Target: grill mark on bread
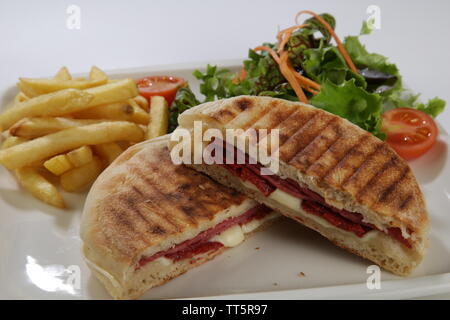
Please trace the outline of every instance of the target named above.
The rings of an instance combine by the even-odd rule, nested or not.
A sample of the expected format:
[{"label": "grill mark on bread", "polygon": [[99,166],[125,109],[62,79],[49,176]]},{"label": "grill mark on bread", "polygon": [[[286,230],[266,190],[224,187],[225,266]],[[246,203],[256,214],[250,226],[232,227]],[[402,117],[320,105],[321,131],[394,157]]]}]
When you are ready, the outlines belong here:
[{"label": "grill mark on bread", "polygon": [[359,191],[356,197],[357,200],[361,199],[366,192],[375,186],[376,186],[377,181],[387,170],[395,165],[395,157],[390,157],[390,159],[384,163],[380,170],[376,172],[376,174],[369,179],[362,187],[360,187]]},{"label": "grill mark on bread", "polygon": [[237,113],[234,113],[228,109],[222,108],[221,108],[210,115],[213,119],[224,124],[228,123],[229,122],[237,116]]},{"label": "grill mark on bread", "polygon": [[[320,179],[325,179],[340,165],[342,165],[344,159],[349,156],[353,153],[357,154],[356,153],[355,147],[360,143],[363,138],[362,136],[352,143],[347,142],[353,137],[349,137],[340,132],[339,137],[328,148],[328,149],[314,165],[307,169],[307,173],[311,174]],[[323,166],[320,160],[324,159],[325,163]],[[332,164],[326,163],[332,161],[334,162]]]},{"label": "grill mark on bread", "polygon": [[295,155],[302,151],[308,144],[318,136],[320,132],[324,130],[334,118],[326,113],[317,113],[314,117],[292,135],[280,148],[280,159],[286,162],[291,161]]},{"label": "grill mark on bread", "polygon": [[[161,193],[165,195],[169,202],[187,217],[191,218],[196,224],[203,219],[212,220],[217,212],[221,211],[232,205],[238,205],[244,200],[244,196],[237,193],[233,190],[211,181],[209,178],[193,170],[189,169],[184,166],[176,166],[171,163],[170,159],[167,155],[169,151],[165,149],[166,155],[161,158],[157,154],[159,170],[151,175],[151,179],[155,181],[155,186]],[[168,184],[160,183],[166,179],[171,179],[172,183]],[[151,170],[152,166],[148,163],[147,167]],[[202,192],[198,191],[202,188]]]},{"label": "grill mark on bread", "polygon": [[338,119],[334,117],[319,134],[304,148],[295,155],[289,162],[289,164],[293,164],[299,166],[302,171],[306,172],[324,153],[328,151],[331,145],[332,145],[339,139],[340,135],[339,129],[336,123]]},{"label": "grill mark on bread", "polygon": [[[250,127],[256,130],[261,129],[267,129],[267,133],[269,134],[271,130],[272,130],[278,126],[284,121],[292,114],[297,110],[295,108],[291,108],[287,110],[285,109],[277,109],[278,101],[272,101],[269,105],[268,110],[265,114],[256,121],[255,120],[254,124]],[[263,136],[259,138],[264,138]]]},{"label": "grill mark on bread", "polygon": [[[152,189],[154,194],[158,196],[157,201],[161,204],[166,206],[172,209],[170,213],[172,214],[167,214],[166,218],[172,221],[175,226],[180,230],[180,226],[184,224],[197,225],[197,222],[191,217],[183,214],[178,211],[180,210],[173,210],[174,208],[180,209],[176,206],[174,207],[169,197],[163,192],[154,184],[146,177],[142,177]],[[150,199],[146,199],[147,203]],[[178,220],[176,221],[172,219]]]},{"label": "grill mark on bread", "polygon": [[139,189],[137,186],[133,185],[132,187],[133,191],[137,193],[138,195],[142,197],[143,196],[143,192],[140,190]]},{"label": "grill mark on bread", "polygon": [[387,201],[389,197],[395,190],[403,180],[406,176],[408,172],[409,171],[407,167],[405,167],[402,172],[398,179],[396,179],[383,191],[381,193],[378,199],[378,202],[382,203]]},{"label": "grill mark on bread", "polygon": [[242,129],[246,130],[255,122],[259,120],[265,116],[270,110],[271,109],[267,107],[265,108],[260,109],[256,118],[249,117],[248,121],[246,122],[242,125]]},{"label": "grill mark on bread", "polygon": [[241,98],[237,100],[236,103],[238,107],[241,111],[244,111],[252,107],[253,105],[252,100],[251,100],[247,98]]},{"label": "grill mark on bread", "polygon": [[299,130],[317,114],[314,112],[310,112],[305,115],[305,113],[303,110],[296,108],[292,108],[295,110],[290,115],[274,128],[279,129],[279,145],[280,147],[288,140],[290,136],[295,130]]},{"label": "grill mark on bread", "polygon": [[400,209],[402,210],[406,208],[408,205],[413,199],[413,196],[414,195],[410,194],[400,203],[399,208]]},{"label": "grill mark on bread", "polygon": [[[167,214],[161,213],[159,208],[155,210],[155,205],[148,200],[145,201],[139,204],[140,210],[151,212],[151,220],[155,225],[165,229],[168,233],[175,233],[180,232],[180,226],[174,221],[169,217],[168,218]],[[168,227],[170,226],[171,228]]]},{"label": "grill mark on bread", "polygon": [[380,144],[375,147],[375,148],[358,166],[352,173],[352,174],[347,177],[342,183],[341,185],[344,187],[351,181],[356,178],[359,173],[359,172],[363,171],[373,157],[383,146],[384,145]]},{"label": "grill mark on bread", "polygon": [[153,227],[151,231],[154,234],[163,235],[167,232],[160,226],[156,226],[154,227]]},{"label": "grill mark on bread", "polygon": [[253,107],[249,110],[244,110],[240,111],[238,115],[233,119],[226,124],[226,128],[232,128],[236,129],[237,128],[244,131],[248,129],[253,123],[261,119],[266,113],[270,111],[267,105],[262,105],[264,106]]}]

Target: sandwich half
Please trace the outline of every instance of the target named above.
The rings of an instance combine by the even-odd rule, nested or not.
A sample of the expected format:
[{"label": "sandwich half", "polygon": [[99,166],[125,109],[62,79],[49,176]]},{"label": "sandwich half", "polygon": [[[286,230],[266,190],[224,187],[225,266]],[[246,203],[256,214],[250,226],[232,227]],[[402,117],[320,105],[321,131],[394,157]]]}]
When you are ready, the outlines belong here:
[{"label": "sandwich half", "polygon": [[[225,135],[226,129],[242,129],[241,136],[246,139],[249,129],[266,129],[266,135],[262,130],[253,141],[249,138],[243,149],[238,147],[239,133],[236,140],[231,141],[215,137],[212,143],[203,141],[208,146],[215,144],[222,148],[224,157],[231,154],[230,158],[243,153],[246,160],[244,164],[211,163],[194,163],[189,166],[283,214],[318,232],[338,246],[367,259],[397,275],[407,276],[422,260],[427,244],[428,218],[422,193],[410,168],[387,144],[343,118],[306,104],[267,97],[240,96],[233,98],[202,104],[183,113],[178,120],[180,125],[174,134],[181,130],[193,132],[194,121],[201,121],[202,132],[209,128],[217,129]],[[252,163],[248,154],[251,144],[263,147],[267,143],[269,154],[278,150],[279,169],[271,175],[261,174],[264,167],[260,162]],[[273,146],[268,134],[278,128],[279,138],[278,148]],[[172,141],[170,145],[173,152],[177,142]]]},{"label": "sandwich half", "polygon": [[89,192],[82,217],[81,230],[85,260],[92,271],[115,299],[135,299],[142,295],[146,290],[164,283],[213,258],[225,250],[237,245],[253,232],[270,223],[278,214],[230,188],[221,185],[204,175],[184,166],[174,165],[170,159],[168,147],[168,135],[131,147],[115,160],[99,177]]}]

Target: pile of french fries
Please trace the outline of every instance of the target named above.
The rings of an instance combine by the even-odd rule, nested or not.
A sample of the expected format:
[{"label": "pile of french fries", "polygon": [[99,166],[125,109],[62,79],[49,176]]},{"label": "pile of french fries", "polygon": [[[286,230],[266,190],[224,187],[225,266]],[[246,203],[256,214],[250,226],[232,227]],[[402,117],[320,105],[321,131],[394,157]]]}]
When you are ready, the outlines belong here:
[{"label": "pile of french fries", "polygon": [[102,70],[94,66],[90,69],[89,78],[73,78],[66,67],[61,68],[52,79],[36,79],[20,78],[17,86],[19,91],[10,107],[0,115],[0,128],[4,139],[0,152],[0,163],[12,171],[23,188],[27,190],[35,197],[51,205],[61,208],[67,207],[57,187],[58,183],[63,190],[73,192],[82,190],[92,183],[102,171],[128,147],[132,144],[166,134],[168,122],[168,107],[163,97],[153,97],[151,112],[147,99],[139,95],[134,79],[111,80]]}]

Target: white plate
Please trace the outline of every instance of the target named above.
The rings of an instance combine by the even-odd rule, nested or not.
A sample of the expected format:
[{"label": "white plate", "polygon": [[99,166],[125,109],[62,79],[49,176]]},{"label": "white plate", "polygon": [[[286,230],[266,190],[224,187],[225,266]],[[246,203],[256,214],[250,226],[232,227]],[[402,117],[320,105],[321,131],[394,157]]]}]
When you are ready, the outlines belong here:
[{"label": "white plate", "polygon": [[[443,132],[434,148],[426,155],[410,163],[424,193],[431,220],[430,245],[427,256],[410,278],[400,278],[386,272],[381,273],[381,289],[369,290],[366,285],[369,262],[336,247],[314,232],[290,221],[283,220],[264,232],[259,233],[240,246],[160,287],[149,291],[143,298],[196,298],[200,297],[262,299],[337,298],[409,298],[450,292],[450,164],[449,153],[450,137]],[[1,167],[0,172],[0,299],[105,299],[110,298],[101,285],[93,276],[83,261],[80,253],[79,222],[85,194],[63,194],[71,210],[63,211],[47,206],[20,189],[10,172]],[[115,77],[138,77],[155,74],[164,74],[180,76],[188,80],[194,91],[198,92],[198,82],[191,76],[193,69],[206,67],[206,62],[192,64],[111,71],[107,73]],[[13,99],[16,89],[12,87],[3,91],[0,96],[2,105]],[[237,69],[240,61],[220,61],[217,65]],[[299,277],[300,272],[304,273],[305,277]]]}]

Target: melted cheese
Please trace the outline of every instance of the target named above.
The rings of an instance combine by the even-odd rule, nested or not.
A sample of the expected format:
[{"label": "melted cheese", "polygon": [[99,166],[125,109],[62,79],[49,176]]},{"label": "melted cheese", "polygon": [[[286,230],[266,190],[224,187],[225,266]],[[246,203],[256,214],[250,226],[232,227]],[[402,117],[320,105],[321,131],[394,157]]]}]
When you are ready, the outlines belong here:
[{"label": "melted cheese", "polygon": [[172,260],[165,257],[161,257],[154,260],[154,262],[156,262],[164,266],[168,266],[172,264],[173,262]]},{"label": "melted cheese", "polygon": [[234,247],[241,243],[244,239],[244,233],[240,225],[237,225],[232,227],[213,237],[210,241],[216,241],[221,243],[226,247]]},{"label": "melted cheese", "polygon": [[301,205],[301,199],[295,197],[279,189],[276,189],[275,191],[270,194],[268,198],[273,200],[295,211],[300,211]]}]

